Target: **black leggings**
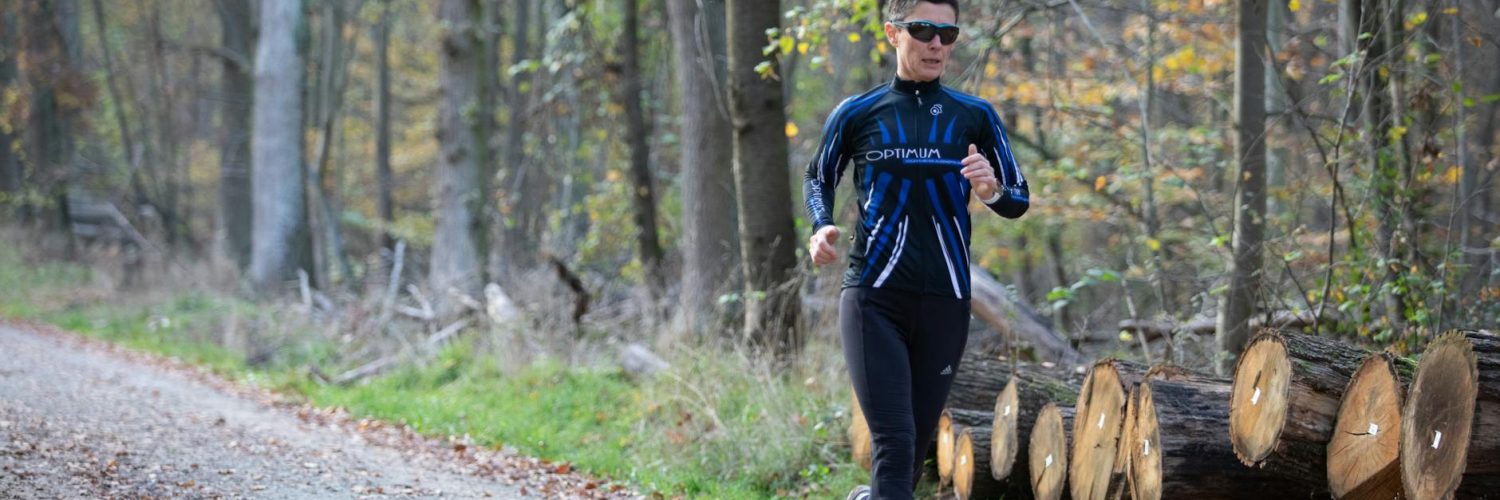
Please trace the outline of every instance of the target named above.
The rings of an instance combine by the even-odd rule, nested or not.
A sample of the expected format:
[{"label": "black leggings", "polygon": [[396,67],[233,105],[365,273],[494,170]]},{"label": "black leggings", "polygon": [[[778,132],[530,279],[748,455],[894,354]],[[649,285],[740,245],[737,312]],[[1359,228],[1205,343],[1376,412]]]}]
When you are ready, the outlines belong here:
[{"label": "black leggings", "polygon": [[910,499],[923,471],[921,462],[929,447],[967,340],[970,311],[969,300],[882,289],[852,287],[843,290],[840,303],[840,318],[844,353],[856,394],[869,426],[874,445],[871,475],[872,499]]}]

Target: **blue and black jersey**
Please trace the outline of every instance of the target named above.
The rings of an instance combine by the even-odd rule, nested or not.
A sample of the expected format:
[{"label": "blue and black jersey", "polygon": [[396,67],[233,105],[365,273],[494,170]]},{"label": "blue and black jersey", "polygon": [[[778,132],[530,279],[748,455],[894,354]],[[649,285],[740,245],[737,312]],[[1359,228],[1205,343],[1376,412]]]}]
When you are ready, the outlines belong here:
[{"label": "blue and black jersey", "polygon": [[827,119],[820,149],[805,171],[805,202],[814,230],[833,223],[834,191],[842,177],[847,163],[853,163],[860,212],[859,225],[853,233],[849,268],[845,275],[844,287],[888,288],[968,299],[970,295],[968,264],[971,227],[967,207],[972,187],[960,172],[970,144],[974,144],[996,170],[1000,198],[987,206],[1001,216],[1017,219],[1029,209],[1029,188],[1015,161],[1001,119],[987,101],[942,86],[939,81],[915,82],[896,79],[843,101]]}]

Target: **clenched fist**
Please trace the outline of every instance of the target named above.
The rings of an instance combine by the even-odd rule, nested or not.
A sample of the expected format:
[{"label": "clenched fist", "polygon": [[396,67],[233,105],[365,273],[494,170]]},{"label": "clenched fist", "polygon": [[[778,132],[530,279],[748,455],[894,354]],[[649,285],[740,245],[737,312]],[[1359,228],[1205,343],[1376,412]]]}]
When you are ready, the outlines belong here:
[{"label": "clenched fist", "polygon": [[979,153],[977,146],[970,144],[969,149],[969,155],[962,160],[963,168],[961,172],[964,177],[968,179],[977,197],[981,200],[987,200],[996,192],[998,185],[994,173],[994,169],[985,157]]},{"label": "clenched fist", "polygon": [[828,225],[819,229],[810,237],[808,246],[809,254],[814,265],[825,265],[835,262],[838,257],[835,244],[841,232],[836,226]]}]

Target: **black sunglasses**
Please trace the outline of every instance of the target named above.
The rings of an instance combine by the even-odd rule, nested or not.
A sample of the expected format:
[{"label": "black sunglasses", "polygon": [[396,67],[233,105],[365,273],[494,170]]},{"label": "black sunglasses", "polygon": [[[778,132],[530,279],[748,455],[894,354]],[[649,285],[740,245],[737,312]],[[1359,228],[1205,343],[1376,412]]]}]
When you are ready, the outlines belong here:
[{"label": "black sunglasses", "polygon": [[937,24],[926,21],[905,21],[890,23],[904,29],[915,39],[924,43],[930,42],[935,36],[939,37],[943,45],[952,45],[956,40],[961,29],[957,26],[950,24]]}]

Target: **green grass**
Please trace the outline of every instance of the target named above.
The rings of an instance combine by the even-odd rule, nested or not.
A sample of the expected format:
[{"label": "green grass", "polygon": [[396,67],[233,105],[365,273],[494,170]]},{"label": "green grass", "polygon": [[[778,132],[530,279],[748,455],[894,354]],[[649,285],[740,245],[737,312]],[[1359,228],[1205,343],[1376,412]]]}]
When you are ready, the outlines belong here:
[{"label": "green grass", "polygon": [[579,366],[544,360],[508,366],[476,342],[456,342],[419,366],[407,366],[351,387],[316,384],[305,374],[309,365],[333,373],[343,368],[333,345],[316,335],[284,330],[274,354],[252,366],[244,353],[224,346],[224,329],[235,322],[271,324],[286,330],[285,312],[202,289],[130,294],[102,292],[94,273],[80,265],[27,263],[15,248],[0,248],[0,315],[41,321],[137,350],[170,356],[211,368],[222,375],[306,398],[319,407],[343,407],[356,416],[406,423],[419,432],[436,436],[468,436],[483,446],[509,446],[529,456],[570,463],[580,471],[629,484],[640,492],[696,498],[838,497],[863,480],[867,473],[850,463],[843,434],[847,396],[836,376],[808,367],[781,374],[738,354],[710,348],[689,348],[668,355],[675,367],[650,380],[631,380],[612,367]]}]

